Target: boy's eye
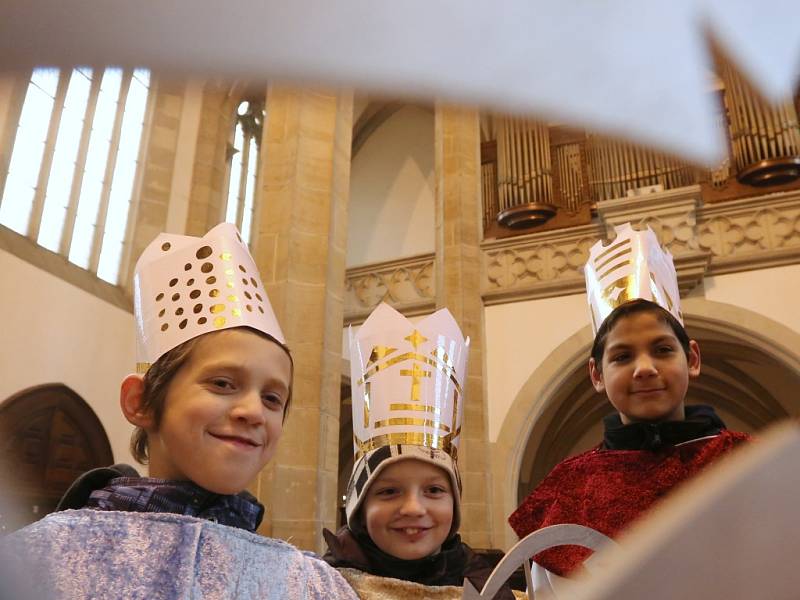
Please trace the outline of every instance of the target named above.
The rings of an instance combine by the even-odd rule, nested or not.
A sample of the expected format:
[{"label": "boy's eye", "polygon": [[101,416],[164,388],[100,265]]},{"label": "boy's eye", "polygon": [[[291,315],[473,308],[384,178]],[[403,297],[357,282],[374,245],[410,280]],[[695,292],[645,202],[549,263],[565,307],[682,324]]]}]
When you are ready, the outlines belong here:
[{"label": "boy's eye", "polygon": [[376,489],[375,495],[384,497],[388,497],[393,495],[397,493],[397,489],[392,487],[387,487],[383,488]]},{"label": "boy's eye", "polygon": [[668,354],[674,351],[673,347],[668,345],[663,345],[665,346],[659,346],[655,351],[659,354]]},{"label": "boy's eye", "polygon": [[611,362],[619,363],[624,362],[629,359],[630,355],[627,353],[619,353],[611,356],[610,361]]},{"label": "boy's eye", "polygon": [[284,401],[280,394],[272,392],[262,394],[262,401],[264,405],[270,408],[277,409],[282,409],[284,405]]},{"label": "boy's eye", "polygon": [[233,382],[227,379],[223,378],[215,378],[210,381],[213,386],[221,390],[232,390],[234,386],[233,387]]},{"label": "boy's eye", "polygon": [[438,496],[450,493],[449,492],[449,489],[444,486],[440,485],[431,485],[426,490],[428,494]]}]

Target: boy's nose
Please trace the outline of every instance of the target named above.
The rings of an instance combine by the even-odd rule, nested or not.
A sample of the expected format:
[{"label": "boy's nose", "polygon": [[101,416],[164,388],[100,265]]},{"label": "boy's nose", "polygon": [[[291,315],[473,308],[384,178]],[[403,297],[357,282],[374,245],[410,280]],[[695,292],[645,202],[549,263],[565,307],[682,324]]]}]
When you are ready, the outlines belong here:
[{"label": "boy's nose", "polygon": [[231,407],[231,417],[235,420],[245,421],[249,424],[259,425],[264,422],[264,407],[260,392],[256,391],[243,393]]},{"label": "boy's nose", "polygon": [[415,515],[425,514],[425,506],[421,503],[417,493],[409,493],[404,496],[401,510],[402,514]]},{"label": "boy's nose", "polygon": [[644,377],[652,375],[656,373],[655,365],[651,357],[645,354],[643,354],[636,357],[635,362],[635,366],[634,377]]}]

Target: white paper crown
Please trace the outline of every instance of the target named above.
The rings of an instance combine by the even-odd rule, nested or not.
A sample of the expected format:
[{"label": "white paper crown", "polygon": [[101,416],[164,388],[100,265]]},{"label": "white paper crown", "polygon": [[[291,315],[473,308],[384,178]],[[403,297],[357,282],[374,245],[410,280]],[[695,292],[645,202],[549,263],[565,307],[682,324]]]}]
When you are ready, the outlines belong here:
[{"label": "white paper crown", "polygon": [[607,247],[599,240],[590,250],[589,260],[584,268],[587,293],[593,329],[595,334],[602,323],[615,308],[631,300],[644,299],[654,302],[669,312],[683,325],[677,277],[671,254],[661,248],[655,234],[649,227],[643,231],[635,231],[629,223],[615,227],[617,236]]},{"label": "white paper crown", "polygon": [[134,310],[137,332],[137,370],[142,373],[164,353],[201,334],[227,328],[247,326],[267,334],[285,344],[283,335],[260,279],[255,263],[234,225],[222,222],[201,238],[163,233],[158,236],[143,252],[136,264],[134,279]]},{"label": "white paper crown", "polygon": [[456,460],[463,412],[463,396],[469,340],[465,340],[459,327],[447,309],[441,309],[415,325],[387,304],[380,304],[355,334],[350,336],[354,450],[357,457],[382,446],[401,444],[423,446],[445,451]]}]

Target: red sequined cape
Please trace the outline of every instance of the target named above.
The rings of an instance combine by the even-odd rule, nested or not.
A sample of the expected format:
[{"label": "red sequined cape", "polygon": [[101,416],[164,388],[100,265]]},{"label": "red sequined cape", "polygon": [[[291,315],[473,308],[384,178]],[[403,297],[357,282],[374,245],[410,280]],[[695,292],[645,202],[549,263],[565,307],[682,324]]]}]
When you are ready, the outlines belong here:
[{"label": "red sequined cape", "polygon": [[[556,466],[509,518],[510,525],[521,538],[536,530],[550,525],[571,523],[585,525],[614,538],[627,526],[677,485],[692,476],[740,443],[751,439],[748,434],[723,430],[719,435],[665,448],[659,451],[639,450],[602,450],[597,448],[563,461]],[[591,554],[589,550],[575,546],[560,546],[538,554],[535,558],[536,562],[557,575],[565,575],[577,567]]]}]

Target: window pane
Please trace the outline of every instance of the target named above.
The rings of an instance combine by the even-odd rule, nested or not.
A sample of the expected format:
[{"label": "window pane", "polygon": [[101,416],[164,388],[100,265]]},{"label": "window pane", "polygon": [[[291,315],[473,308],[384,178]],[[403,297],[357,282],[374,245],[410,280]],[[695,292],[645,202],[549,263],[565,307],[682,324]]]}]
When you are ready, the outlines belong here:
[{"label": "window pane", "polygon": [[0,204],[0,223],[26,236],[28,232],[35,190],[39,175],[47,132],[53,108],[55,94],[58,83],[58,71],[51,69],[37,69],[33,73],[27,90],[15,139],[2,200]]},{"label": "window pane", "polygon": [[240,187],[242,170],[242,152],[244,145],[244,135],[241,123],[237,121],[234,137],[234,146],[235,152],[231,159],[231,165],[229,179],[229,186],[225,220],[238,226],[237,220],[238,204],[238,196]]},{"label": "window pane", "polygon": [[107,68],[103,75],[90,137],[88,152],[69,257],[70,261],[84,268],[89,266],[94,231],[98,214],[115,115],[117,110],[118,99],[122,76],[122,71],[117,68]]},{"label": "window pane", "polygon": [[111,283],[117,283],[125,233],[129,216],[145,113],[148,90],[138,78],[134,77],[131,82],[124,111],[118,153],[113,178],[98,267],[98,276]]},{"label": "window pane", "polygon": [[250,147],[249,154],[247,174],[248,178],[245,193],[241,231],[242,238],[249,244],[251,241],[251,233],[254,205],[254,198],[256,181],[258,154],[258,148],[254,137],[251,137],[249,143]]},{"label": "window pane", "polygon": [[48,182],[38,240],[39,244],[53,251],[58,251],[61,242],[75,167],[75,163],[80,141],[91,84],[91,70],[76,70],[72,72],[59,127],[53,159]]}]

